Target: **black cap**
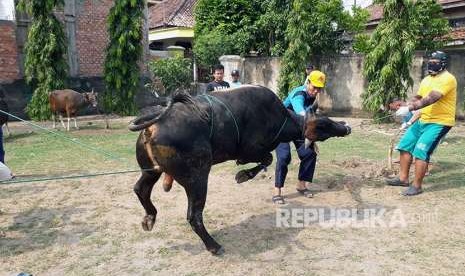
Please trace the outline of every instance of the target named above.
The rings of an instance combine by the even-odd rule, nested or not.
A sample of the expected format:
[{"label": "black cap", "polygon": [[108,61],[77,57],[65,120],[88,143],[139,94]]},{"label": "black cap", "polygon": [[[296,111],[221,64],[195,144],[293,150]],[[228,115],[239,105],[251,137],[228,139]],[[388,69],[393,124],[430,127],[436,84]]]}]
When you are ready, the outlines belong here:
[{"label": "black cap", "polygon": [[232,69],[231,75],[239,75],[239,70],[235,70],[237,69],[233,70]]},{"label": "black cap", "polygon": [[447,54],[441,51],[436,51],[431,54],[430,59],[437,59],[443,61],[447,61]]}]

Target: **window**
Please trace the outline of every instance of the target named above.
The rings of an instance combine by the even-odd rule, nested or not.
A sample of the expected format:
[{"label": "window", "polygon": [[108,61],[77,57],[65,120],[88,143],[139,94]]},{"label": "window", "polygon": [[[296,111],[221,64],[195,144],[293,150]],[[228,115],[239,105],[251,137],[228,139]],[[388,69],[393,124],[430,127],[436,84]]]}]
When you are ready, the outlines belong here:
[{"label": "window", "polygon": [[158,42],[157,41],[150,43],[149,47],[150,49],[151,50],[157,50],[159,51],[164,50],[164,46],[163,42]]},{"label": "window", "polygon": [[11,20],[11,21],[15,20],[15,7],[14,0],[0,0],[0,20]]},{"label": "window", "polygon": [[454,18],[449,20],[449,24],[452,28],[465,27],[465,18]]}]

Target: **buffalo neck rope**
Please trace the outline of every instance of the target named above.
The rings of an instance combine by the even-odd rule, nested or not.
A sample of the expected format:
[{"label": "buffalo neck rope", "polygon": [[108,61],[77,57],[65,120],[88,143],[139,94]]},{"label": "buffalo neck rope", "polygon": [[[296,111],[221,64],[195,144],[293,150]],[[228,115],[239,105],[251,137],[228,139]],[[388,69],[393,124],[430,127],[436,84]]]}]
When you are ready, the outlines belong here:
[{"label": "buffalo neck rope", "polygon": [[[240,142],[240,133],[237,121],[235,117],[230,109],[227,105],[217,98],[210,95],[204,94],[199,96],[205,98],[208,102],[210,106],[210,133],[209,138],[211,139],[213,135],[214,122],[213,117],[213,105],[212,100],[215,101],[226,108],[226,110],[230,116],[233,120],[236,128],[237,138],[237,144],[241,143]],[[273,144],[278,138],[285,126],[288,120],[288,119],[287,115],[286,117],[280,128],[278,132],[275,136],[271,143]]]},{"label": "buffalo neck rope", "polygon": [[214,122],[213,113],[213,107],[212,100],[215,101],[221,105],[226,108],[226,110],[230,116],[233,120],[236,128],[237,138],[237,144],[241,143],[240,142],[240,133],[238,125],[236,120],[235,117],[230,109],[227,105],[217,98],[210,95],[204,94],[199,97],[202,97],[206,99],[207,99],[208,103],[209,103],[211,112],[210,113],[210,119],[211,123],[210,130],[210,139],[212,138],[213,132],[213,126]]}]

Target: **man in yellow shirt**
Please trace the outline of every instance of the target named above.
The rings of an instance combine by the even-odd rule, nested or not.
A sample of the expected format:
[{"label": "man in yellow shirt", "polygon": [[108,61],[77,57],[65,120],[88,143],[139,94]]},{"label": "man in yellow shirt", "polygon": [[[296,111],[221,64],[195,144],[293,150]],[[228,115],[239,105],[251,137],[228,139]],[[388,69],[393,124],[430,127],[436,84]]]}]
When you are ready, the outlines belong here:
[{"label": "man in yellow shirt", "polygon": [[[446,70],[447,60],[447,56],[444,52],[438,51],[434,51],[428,61],[428,70],[429,76],[425,77],[420,84],[418,94],[420,97],[407,103],[399,108],[396,113],[397,116],[405,116],[411,111],[421,109],[421,117],[407,131],[401,139],[397,147],[400,152],[400,173],[398,178],[391,179],[387,180],[388,185],[397,186],[404,186],[408,187],[402,194],[406,196],[419,195],[422,191],[422,185],[423,179],[427,170],[429,160],[431,155],[441,140],[455,123],[455,119],[457,90],[457,82],[455,77]],[[415,177],[413,183],[409,187],[409,170],[414,156],[416,158],[415,167]]]}]

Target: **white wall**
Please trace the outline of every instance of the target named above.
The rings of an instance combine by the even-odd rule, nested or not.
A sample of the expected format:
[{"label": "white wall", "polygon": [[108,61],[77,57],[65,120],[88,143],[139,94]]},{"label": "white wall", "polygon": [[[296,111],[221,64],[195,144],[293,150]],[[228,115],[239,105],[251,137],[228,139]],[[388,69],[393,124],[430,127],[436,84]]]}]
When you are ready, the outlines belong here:
[{"label": "white wall", "polygon": [[14,20],[15,18],[15,13],[14,0],[0,0],[0,20]]}]

